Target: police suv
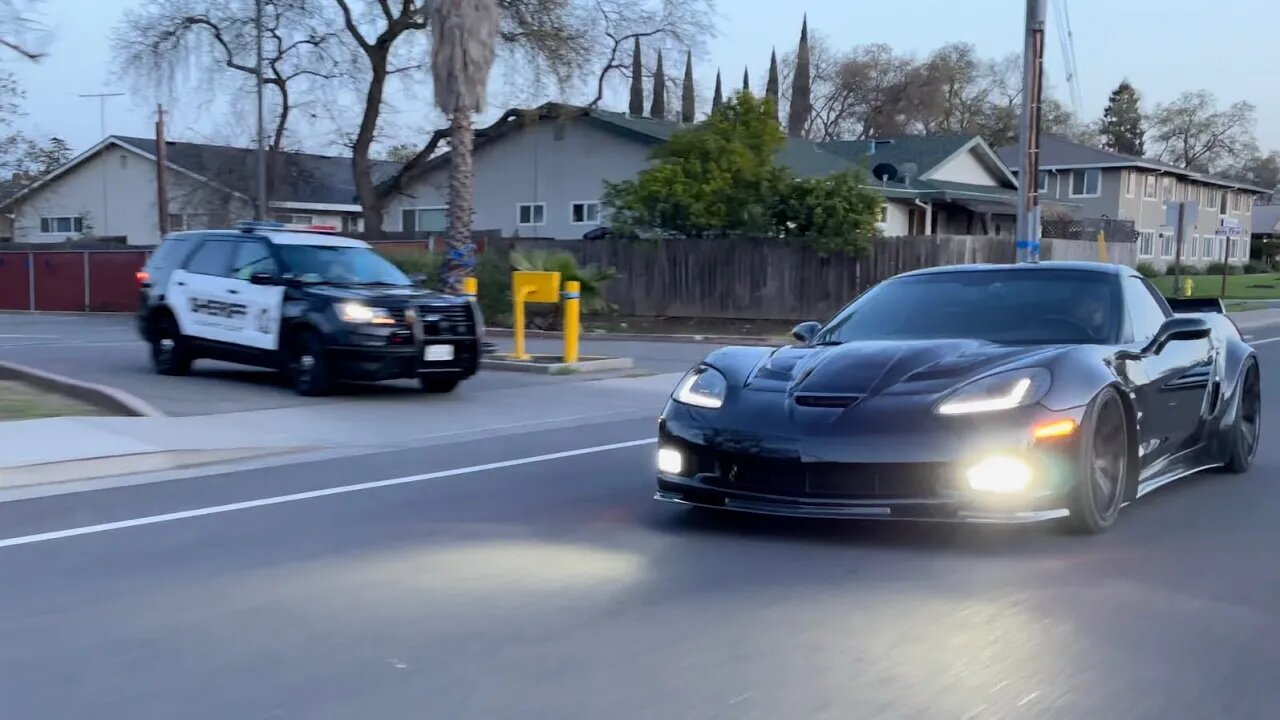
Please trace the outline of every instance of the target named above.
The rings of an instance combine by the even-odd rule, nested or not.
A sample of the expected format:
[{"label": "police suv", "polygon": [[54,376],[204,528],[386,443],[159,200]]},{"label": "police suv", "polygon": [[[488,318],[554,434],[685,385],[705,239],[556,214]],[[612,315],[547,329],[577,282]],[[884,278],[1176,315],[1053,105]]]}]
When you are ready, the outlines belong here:
[{"label": "police suv", "polygon": [[182,232],[166,236],[138,276],[142,294],[139,316],[140,332],[149,343],[154,370],[165,375],[186,375],[195,359],[207,358],[286,371],[297,392],[306,395],[326,395],[339,380],[374,381],[416,377],[424,391],[446,393],[478,370],[484,324],[475,300],[419,289],[410,278],[362,241],[333,234],[334,228],[320,226],[294,227],[279,223],[242,223],[238,229]]}]

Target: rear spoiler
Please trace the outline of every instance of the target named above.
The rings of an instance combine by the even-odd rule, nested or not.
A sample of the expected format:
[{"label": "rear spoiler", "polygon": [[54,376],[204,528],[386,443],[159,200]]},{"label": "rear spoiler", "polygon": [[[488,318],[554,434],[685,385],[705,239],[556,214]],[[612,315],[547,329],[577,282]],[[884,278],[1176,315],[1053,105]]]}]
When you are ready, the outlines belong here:
[{"label": "rear spoiler", "polygon": [[1225,314],[1226,310],[1222,300],[1217,298],[1167,298],[1166,301],[1175,314],[1208,313]]}]

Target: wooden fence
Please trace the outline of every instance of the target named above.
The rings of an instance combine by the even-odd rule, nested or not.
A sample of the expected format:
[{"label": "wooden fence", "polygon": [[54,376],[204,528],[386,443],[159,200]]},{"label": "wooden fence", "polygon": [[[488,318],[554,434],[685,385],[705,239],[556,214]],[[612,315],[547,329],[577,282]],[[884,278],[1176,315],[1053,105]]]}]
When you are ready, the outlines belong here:
[{"label": "wooden fence", "polygon": [[[624,315],[639,317],[703,317],[794,321],[827,318],[852,298],[884,279],[906,271],[942,265],[973,263],[1006,263],[1015,261],[1015,246],[1011,237],[942,236],[881,238],[871,241],[868,249],[857,256],[824,255],[803,244],[767,239],[688,239],[651,242],[612,239],[561,241],[507,239],[490,241],[490,252],[541,249],[564,249],[577,257],[580,262],[615,268],[620,275],[608,284],[606,297]],[[1097,259],[1096,242],[1062,241],[1060,250],[1076,259]],[[1110,262],[1125,262],[1132,245],[1121,242],[1107,248]],[[1042,259],[1054,259],[1054,240],[1042,242]]]}]

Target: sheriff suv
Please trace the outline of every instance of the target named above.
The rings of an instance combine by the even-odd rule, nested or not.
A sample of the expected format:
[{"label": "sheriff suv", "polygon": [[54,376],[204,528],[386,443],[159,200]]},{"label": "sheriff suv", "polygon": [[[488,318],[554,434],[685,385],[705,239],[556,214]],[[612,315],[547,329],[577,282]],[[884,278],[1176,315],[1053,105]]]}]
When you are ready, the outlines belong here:
[{"label": "sheriff suv", "polygon": [[412,280],[363,241],[335,235],[332,228],[316,226],[300,228],[277,223],[242,223],[238,229],[183,232],[167,235],[139,274],[141,304],[138,317],[140,332],[150,345],[154,370],[163,375],[186,375],[196,359],[207,358],[285,371],[299,394],[315,396],[328,394],[338,381],[377,381],[415,377],[425,392],[446,393],[477,371],[484,331],[478,305],[471,299],[419,289]]}]

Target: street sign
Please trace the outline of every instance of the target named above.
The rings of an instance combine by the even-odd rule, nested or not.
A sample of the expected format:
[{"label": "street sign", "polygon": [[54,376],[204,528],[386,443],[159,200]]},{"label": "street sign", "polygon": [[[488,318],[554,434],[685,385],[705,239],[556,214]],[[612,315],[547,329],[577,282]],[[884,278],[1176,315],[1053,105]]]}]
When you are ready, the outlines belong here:
[{"label": "street sign", "polygon": [[1243,235],[1243,229],[1240,227],[1238,219],[1232,218],[1222,218],[1221,223],[1215,230],[1215,235],[1219,236],[1236,237]]},{"label": "street sign", "polygon": [[1193,226],[1197,223],[1199,203],[1187,202],[1170,202],[1165,204],[1165,217],[1164,226],[1173,227],[1177,227],[1177,219],[1180,206],[1185,206],[1184,222],[1186,226]]}]

